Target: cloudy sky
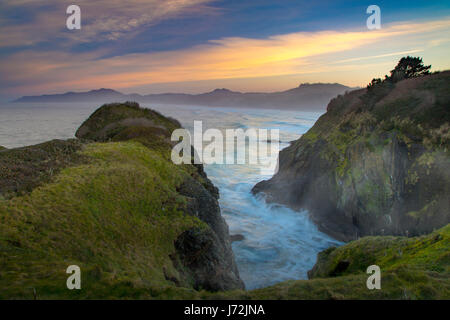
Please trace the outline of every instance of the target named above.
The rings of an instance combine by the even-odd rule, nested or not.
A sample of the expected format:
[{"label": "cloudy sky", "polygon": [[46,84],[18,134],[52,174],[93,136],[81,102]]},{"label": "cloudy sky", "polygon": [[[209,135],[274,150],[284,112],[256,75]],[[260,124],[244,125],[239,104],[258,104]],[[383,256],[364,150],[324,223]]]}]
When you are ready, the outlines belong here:
[{"label": "cloudy sky", "polygon": [[[292,88],[303,82],[337,82],[352,86],[365,86],[372,78],[382,76],[392,69],[400,57],[407,55],[422,56],[426,64],[432,64],[434,70],[450,69],[450,1],[371,1],[251,0],[127,0],[0,0],[0,99],[10,99],[24,95],[111,88],[127,93],[184,92],[203,92],[223,87],[240,91],[274,91]],[[71,3],[81,7],[82,30],[67,30],[66,25],[66,9]],[[376,3],[381,9],[382,29],[368,31],[366,7]]]}]

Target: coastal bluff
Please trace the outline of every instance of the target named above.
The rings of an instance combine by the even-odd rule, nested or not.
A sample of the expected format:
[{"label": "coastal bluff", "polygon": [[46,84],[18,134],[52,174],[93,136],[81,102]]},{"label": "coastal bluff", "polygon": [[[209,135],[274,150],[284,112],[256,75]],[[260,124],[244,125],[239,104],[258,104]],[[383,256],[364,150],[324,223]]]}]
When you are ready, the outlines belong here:
[{"label": "coastal bluff", "polygon": [[[3,150],[0,154],[0,257],[0,268],[9,275],[1,278],[1,298],[33,299],[33,295],[40,299],[63,298],[119,298],[123,297],[160,298],[174,298],[198,290],[216,291],[245,288],[235,264],[227,225],[220,212],[218,191],[205,174],[201,165],[174,165],[170,159],[172,130],[180,127],[179,122],[164,116],[153,110],[141,108],[137,103],[128,102],[103,105],[84,122],[76,133],[77,139],[51,141],[33,146]],[[77,265],[81,269],[83,290],[67,290],[65,269],[70,265]]]},{"label": "coastal bluff", "polygon": [[253,189],[254,194],[264,194],[267,201],[282,203],[297,209],[307,209],[321,230],[341,240],[346,241],[372,235],[418,236],[432,232],[450,222],[450,152],[449,148],[450,134],[450,70],[438,73],[407,79],[394,83],[386,81],[374,87],[350,92],[332,99],[328,105],[327,110],[307,133],[279,153],[279,171],[269,180],[258,183]]}]

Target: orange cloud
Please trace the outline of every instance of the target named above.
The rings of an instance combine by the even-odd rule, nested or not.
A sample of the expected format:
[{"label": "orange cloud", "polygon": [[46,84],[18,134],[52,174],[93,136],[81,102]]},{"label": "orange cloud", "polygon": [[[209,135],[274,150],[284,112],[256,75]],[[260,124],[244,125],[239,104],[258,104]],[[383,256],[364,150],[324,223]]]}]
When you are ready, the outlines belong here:
[{"label": "orange cloud", "polygon": [[[434,40],[441,39],[443,34],[450,34],[450,19],[418,23],[406,23],[386,25],[380,30],[303,32],[274,36],[265,39],[231,38],[220,39],[184,50],[150,53],[130,54],[109,58],[101,58],[105,52],[97,52],[79,55],[57,52],[40,53],[29,51],[14,55],[0,64],[0,74],[9,74],[8,87],[3,91],[14,92],[55,92],[67,90],[81,90],[102,87],[109,87],[117,89],[130,89],[156,83],[185,82],[220,79],[271,77],[276,77],[306,73],[324,73],[336,77],[336,73],[347,71],[358,72],[364,59],[351,57],[355,51],[365,57],[372,56],[370,63],[363,62],[375,71],[377,64],[372,60],[383,57],[388,57],[413,50],[421,50]],[[373,54],[374,47],[381,48],[383,54]],[[337,53],[345,59],[340,59],[343,64],[335,63]],[[391,47],[402,48],[392,53]],[[448,57],[445,64],[450,65]]]}]

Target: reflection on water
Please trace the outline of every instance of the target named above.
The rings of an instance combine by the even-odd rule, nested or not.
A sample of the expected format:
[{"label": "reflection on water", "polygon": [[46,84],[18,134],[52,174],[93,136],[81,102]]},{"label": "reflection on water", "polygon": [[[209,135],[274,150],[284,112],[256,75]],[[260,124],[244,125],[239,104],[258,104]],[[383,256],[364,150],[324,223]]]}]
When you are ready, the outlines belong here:
[{"label": "reflection on water", "polygon": [[[248,289],[259,288],[289,279],[306,279],[307,273],[314,265],[318,252],[327,248],[341,243],[320,232],[314,224],[309,220],[307,212],[296,212],[283,206],[273,204],[269,205],[262,199],[253,196],[250,192],[252,187],[261,180],[270,178],[270,175],[263,175],[257,165],[214,165],[204,166],[207,174],[220,191],[220,205],[224,216],[230,227],[230,234],[244,234],[245,240],[232,243],[240,274]],[[0,146],[13,147],[34,144],[56,138],[64,139],[71,138],[78,127],[97,107],[90,104],[8,104],[0,106]],[[309,129],[321,113],[231,108],[218,108],[152,105],[148,106],[158,110],[162,113],[180,120],[183,126],[192,130],[194,120],[203,120],[203,130],[210,128],[225,129],[231,128],[280,129],[280,148],[286,147],[290,141],[294,140]],[[225,150],[230,153],[236,150]],[[247,152],[256,152],[251,149]]]}]

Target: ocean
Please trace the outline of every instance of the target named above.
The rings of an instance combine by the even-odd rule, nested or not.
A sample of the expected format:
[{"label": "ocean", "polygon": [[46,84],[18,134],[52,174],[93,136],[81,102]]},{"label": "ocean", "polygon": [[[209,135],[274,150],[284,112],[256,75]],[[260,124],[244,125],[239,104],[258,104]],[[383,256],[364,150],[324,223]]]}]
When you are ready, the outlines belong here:
[{"label": "ocean", "polygon": [[[219,188],[220,196],[219,202],[222,213],[230,228],[230,234],[242,234],[245,240],[234,242],[232,246],[240,274],[248,289],[264,287],[286,280],[299,279],[307,279],[307,271],[311,269],[315,263],[319,252],[331,246],[338,246],[342,243],[319,231],[311,221],[306,211],[296,212],[282,205],[268,204],[260,197],[253,196],[250,191],[257,182],[270,178],[273,172],[261,171],[259,165],[213,164],[205,166],[205,170],[212,182]],[[48,140],[73,138],[76,130],[81,124],[99,105],[82,103],[12,104],[0,104],[0,145],[9,148],[18,147],[40,143]],[[194,121],[202,121],[204,130],[214,128],[221,130],[241,128],[245,130],[249,128],[262,129],[280,129],[280,149],[289,145],[290,141],[296,140],[312,126],[322,113],[318,112],[311,112],[240,108],[229,108],[164,105],[154,105],[148,106],[142,103],[142,107],[149,107],[179,120],[186,129],[192,130]]]}]

